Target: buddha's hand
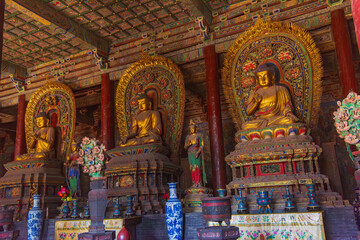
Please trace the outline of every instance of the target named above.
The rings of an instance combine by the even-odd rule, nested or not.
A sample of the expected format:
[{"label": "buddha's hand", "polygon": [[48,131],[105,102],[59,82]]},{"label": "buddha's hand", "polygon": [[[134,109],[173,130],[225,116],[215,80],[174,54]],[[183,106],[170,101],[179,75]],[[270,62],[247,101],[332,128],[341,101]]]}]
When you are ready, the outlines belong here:
[{"label": "buddha's hand", "polygon": [[196,158],[200,158],[199,157],[201,153],[201,149],[199,149],[196,154]]},{"label": "buddha's hand", "polygon": [[261,102],[262,98],[262,96],[255,92],[254,91],[253,98],[256,103],[257,103]]},{"label": "buddha's hand", "polygon": [[125,137],[122,139],[121,139],[120,143],[122,144],[126,144],[128,140],[128,137],[127,136]]}]

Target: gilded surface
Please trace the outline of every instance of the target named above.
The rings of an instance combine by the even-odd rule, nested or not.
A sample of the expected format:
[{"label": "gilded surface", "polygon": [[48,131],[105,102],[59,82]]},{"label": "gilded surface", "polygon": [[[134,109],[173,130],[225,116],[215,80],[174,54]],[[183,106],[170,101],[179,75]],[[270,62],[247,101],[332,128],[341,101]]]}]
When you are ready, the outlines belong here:
[{"label": "gilded surface", "polygon": [[[251,93],[249,98],[247,104],[246,112],[248,116],[255,115],[255,119],[243,123],[241,128],[245,130],[250,129],[255,129],[273,126],[285,125],[289,125],[297,122],[298,118],[293,114],[293,108],[292,104],[291,97],[286,87],[278,85],[275,85],[275,71],[273,74],[272,70],[264,70],[256,73],[256,80],[259,87]],[[262,66],[267,66],[264,64],[259,66],[259,68]]]},{"label": "gilded surface", "polygon": [[136,145],[150,143],[159,142],[161,143],[162,126],[161,117],[160,113],[156,110],[152,110],[152,104],[151,100],[147,95],[143,95],[138,98],[138,107],[140,112],[135,116],[132,122],[131,127],[130,134],[125,137],[120,143],[120,146],[123,147]]},{"label": "gilded surface", "polygon": [[284,87],[288,89],[292,98],[294,109],[294,113],[299,119],[302,122],[312,126],[317,123],[320,103],[321,92],[322,62],[319,50],[316,45],[310,34],[298,26],[292,23],[266,22],[260,19],[256,24],[237,38],[227,52],[222,71],[224,82],[224,89],[226,98],[230,105],[232,116],[238,130],[241,130],[241,124],[247,121],[253,120],[255,116],[249,116],[246,111],[246,102],[248,101],[250,92],[256,90],[255,76],[254,72],[260,64],[270,62],[278,67],[279,71],[278,73],[279,80],[276,84]]},{"label": "gilded surface", "polygon": [[31,159],[54,158],[55,156],[55,146],[56,133],[55,128],[49,126],[49,120],[44,112],[40,115],[36,116],[35,122],[38,129],[34,133],[31,137],[29,142],[28,147],[35,151],[35,152],[23,154],[16,157],[16,160],[27,160]]},{"label": "gilded surface", "polygon": [[33,94],[27,106],[25,116],[25,130],[28,153],[32,153],[36,150],[30,147],[32,137],[38,129],[35,120],[35,116],[39,115],[40,112],[45,112],[50,118],[50,125],[56,128],[58,140],[55,144],[58,151],[57,156],[58,159],[64,160],[68,154],[70,149],[75,127],[75,120],[76,114],[75,99],[71,89],[65,84],[58,82],[48,82]]},{"label": "gilded surface", "polygon": [[116,92],[116,114],[120,135],[122,139],[130,133],[132,121],[139,112],[138,102],[138,98],[143,92],[151,97],[153,101],[153,110],[159,111],[161,115],[162,125],[164,129],[162,136],[164,143],[174,152],[178,151],[178,145],[180,140],[182,129],[184,113],[185,95],[183,75],[180,70],[171,60],[158,56],[151,56],[144,54],[142,58],[126,70],[119,81]]}]

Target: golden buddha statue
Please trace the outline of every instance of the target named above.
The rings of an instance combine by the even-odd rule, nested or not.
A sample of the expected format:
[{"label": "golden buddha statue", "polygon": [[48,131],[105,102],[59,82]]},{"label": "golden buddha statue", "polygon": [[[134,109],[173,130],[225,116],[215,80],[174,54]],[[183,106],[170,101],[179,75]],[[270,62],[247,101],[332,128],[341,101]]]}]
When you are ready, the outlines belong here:
[{"label": "golden buddha statue", "polygon": [[21,155],[17,156],[16,159],[18,161],[33,159],[54,158],[55,156],[55,146],[54,148],[55,140],[55,129],[49,126],[49,120],[44,112],[42,112],[35,118],[36,124],[39,129],[35,131],[28,146],[31,149],[35,149],[35,152]]},{"label": "golden buddha statue", "polygon": [[130,146],[156,142],[162,142],[161,133],[162,135],[162,126],[161,117],[159,112],[155,110],[151,110],[152,103],[150,98],[145,94],[141,94],[138,100],[138,105],[140,112],[135,117],[132,122],[131,130],[129,135],[124,138],[120,143],[120,147]]},{"label": "golden buddha statue", "polygon": [[255,115],[255,119],[250,121],[245,122],[241,125],[243,130],[269,127],[273,126],[293,124],[300,120],[293,114],[293,107],[291,101],[291,97],[286,87],[278,85],[275,85],[275,73],[272,64],[267,63],[261,64],[256,72],[256,76],[257,84],[261,87],[250,93],[246,110],[248,115]]}]

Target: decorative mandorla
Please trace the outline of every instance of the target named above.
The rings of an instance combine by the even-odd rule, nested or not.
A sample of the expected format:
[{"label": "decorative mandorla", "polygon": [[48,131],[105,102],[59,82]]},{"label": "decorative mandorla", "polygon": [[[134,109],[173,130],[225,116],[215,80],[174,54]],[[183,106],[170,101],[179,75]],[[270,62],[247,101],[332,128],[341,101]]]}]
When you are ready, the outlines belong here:
[{"label": "decorative mandorla", "polygon": [[83,171],[84,173],[88,173],[92,177],[102,177],[103,175],[103,170],[105,159],[105,152],[106,150],[104,145],[100,143],[100,141],[94,138],[91,139],[87,137],[84,137],[80,145],[78,164],[84,165],[83,166]]},{"label": "decorative mandorla", "polygon": [[334,113],[335,126],[340,137],[345,139],[343,140],[350,144],[356,144],[357,148],[360,149],[360,142],[359,144],[360,138],[360,95],[354,92],[350,92],[346,98],[341,101],[338,101],[337,103],[339,107]]}]

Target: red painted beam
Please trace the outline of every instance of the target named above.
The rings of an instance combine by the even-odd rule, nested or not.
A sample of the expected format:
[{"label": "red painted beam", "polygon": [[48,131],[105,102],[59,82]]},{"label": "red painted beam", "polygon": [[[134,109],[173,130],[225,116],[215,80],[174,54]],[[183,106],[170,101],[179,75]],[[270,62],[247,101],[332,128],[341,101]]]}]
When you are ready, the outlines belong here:
[{"label": "red painted beam", "polygon": [[109,77],[109,73],[106,73],[101,75],[102,79],[101,84],[101,139],[107,150],[114,148],[114,124],[113,119],[114,113],[113,115],[114,110],[113,105],[113,84],[110,79]]},{"label": "red painted beam", "polygon": [[25,95],[20,95],[18,98],[19,103],[18,104],[17,122],[16,129],[16,134],[14,152],[14,160],[15,160],[17,156],[25,153],[26,146],[25,141],[25,116],[26,106]]},{"label": "red painted beam", "polygon": [[343,97],[346,97],[351,90],[357,92],[357,82],[355,76],[354,67],[352,58],[351,43],[347,23],[343,9],[338,9],[331,12],[331,23],[335,44],[340,73],[340,75],[342,86]]},{"label": "red painted beam", "polygon": [[355,26],[356,35],[358,47],[359,53],[360,51],[360,0],[353,0],[351,1],[352,5],[352,13],[353,19]]},{"label": "red painted beam", "polygon": [[214,194],[218,194],[216,190],[221,189],[225,189],[226,185],[226,176],[224,156],[224,146],[222,126],[221,117],[220,100],[219,87],[219,79],[217,57],[214,44],[206,47],[204,49],[206,72],[207,103],[209,126],[210,146],[212,162],[213,184]]}]

